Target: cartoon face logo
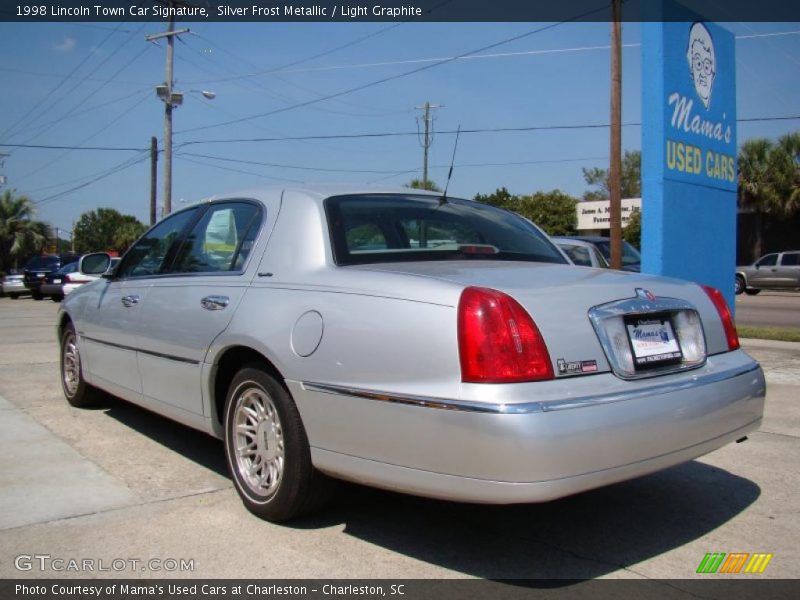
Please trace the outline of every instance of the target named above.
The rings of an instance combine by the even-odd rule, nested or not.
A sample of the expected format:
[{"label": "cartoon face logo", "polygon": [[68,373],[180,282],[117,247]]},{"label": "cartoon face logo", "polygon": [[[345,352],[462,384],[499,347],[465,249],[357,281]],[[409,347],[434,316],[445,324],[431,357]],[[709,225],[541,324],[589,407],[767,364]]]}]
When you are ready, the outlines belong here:
[{"label": "cartoon face logo", "polygon": [[716,74],[716,65],[714,44],[710,33],[703,23],[697,22],[690,28],[687,51],[687,60],[689,64],[689,68],[696,92],[707,110],[710,104],[714,79]]}]

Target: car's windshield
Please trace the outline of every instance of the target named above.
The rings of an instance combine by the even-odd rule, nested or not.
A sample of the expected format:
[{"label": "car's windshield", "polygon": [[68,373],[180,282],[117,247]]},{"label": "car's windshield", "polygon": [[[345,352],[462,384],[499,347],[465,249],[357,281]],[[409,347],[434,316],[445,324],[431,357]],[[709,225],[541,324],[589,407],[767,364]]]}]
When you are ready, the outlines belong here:
[{"label": "car's windshield", "polygon": [[58,264],[59,260],[58,256],[37,256],[30,259],[25,268],[31,270],[42,269],[51,269]]},{"label": "car's windshield", "polygon": [[[630,265],[639,264],[641,261],[641,255],[631,244],[623,240],[622,243],[622,265]],[[610,262],[610,240],[608,241],[603,240],[601,241],[593,241],[593,242],[603,255],[606,260]]]},{"label": "car's windshield", "polygon": [[361,195],[330,197],[325,203],[335,260],[340,265],[372,263],[470,259],[544,262],[566,264],[564,257],[540,231],[522,218],[510,212],[467,200],[451,199],[441,203],[438,197],[392,194],[367,194]]}]

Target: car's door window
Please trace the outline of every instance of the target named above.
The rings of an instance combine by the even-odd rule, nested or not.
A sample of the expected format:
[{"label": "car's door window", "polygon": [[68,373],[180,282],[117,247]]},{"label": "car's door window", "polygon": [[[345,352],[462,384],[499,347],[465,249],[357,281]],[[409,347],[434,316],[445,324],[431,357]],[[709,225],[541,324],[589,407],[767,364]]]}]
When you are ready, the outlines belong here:
[{"label": "car's door window", "polygon": [[116,275],[120,278],[148,276],[161,274],[167,271],[171,248],[183,231],[189,226],[196,215],[198,208],[194,207],[177,213],[169,217],[154,227],[141,238],[136,243],[127,253],[120,265]]},{"label": "car's door window", "polygon": [[800,264],[800,253],[787,253],[782,255],[781,262],[781,266],[796,266]]},{"label": "car's door window", "polygon": [[759,266],[775,266],[777,263],[778,254],[771,254],[765,256],[759,260],[756,264]]},{"label": "car's door window", "polygon": [[177,253],[175,261],[171,269],[171,273],[207,273],[241,271],[254,244],[262,219],[262,211],[257,204],[250,202],[224,202],[211,206],[186,237]]}]

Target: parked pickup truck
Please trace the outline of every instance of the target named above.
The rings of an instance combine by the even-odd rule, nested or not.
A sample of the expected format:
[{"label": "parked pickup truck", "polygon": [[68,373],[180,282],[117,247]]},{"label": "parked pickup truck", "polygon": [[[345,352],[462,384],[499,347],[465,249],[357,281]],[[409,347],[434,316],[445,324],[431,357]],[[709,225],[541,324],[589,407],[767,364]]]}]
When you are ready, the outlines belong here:
[{"label": "parked pickup truck", "polygon": [[750,266],[740,266],[736,267],[735,286],[736,294],[745,293],[751,295],[757,295],[762,289],[785,290],[800,290],[800,250],[766,254]]}]

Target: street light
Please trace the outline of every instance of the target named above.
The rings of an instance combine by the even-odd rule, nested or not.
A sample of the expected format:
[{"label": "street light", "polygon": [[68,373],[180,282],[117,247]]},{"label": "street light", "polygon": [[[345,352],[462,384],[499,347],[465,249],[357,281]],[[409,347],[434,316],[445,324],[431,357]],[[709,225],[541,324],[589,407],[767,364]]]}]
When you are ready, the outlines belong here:
[{"label": "street light", "polygon": [[[165,83],[155,86],[156,96],[165,103],[165,124],[164,147],[164,200],[162,212],[164,216],[168,215],[172,209],[171,195],[172,189],[172,109],[183,104],[184,92],[174,90],[171,80]],[[197,93],[209,100],[213,100],[216,96],[216,92],[205,90],[196,90],[192,89],[184,93]],[[168,58],[168,63],[171,67],[171,54]],[[171,71],[169,67],[168,72],[171,76]]]}]

